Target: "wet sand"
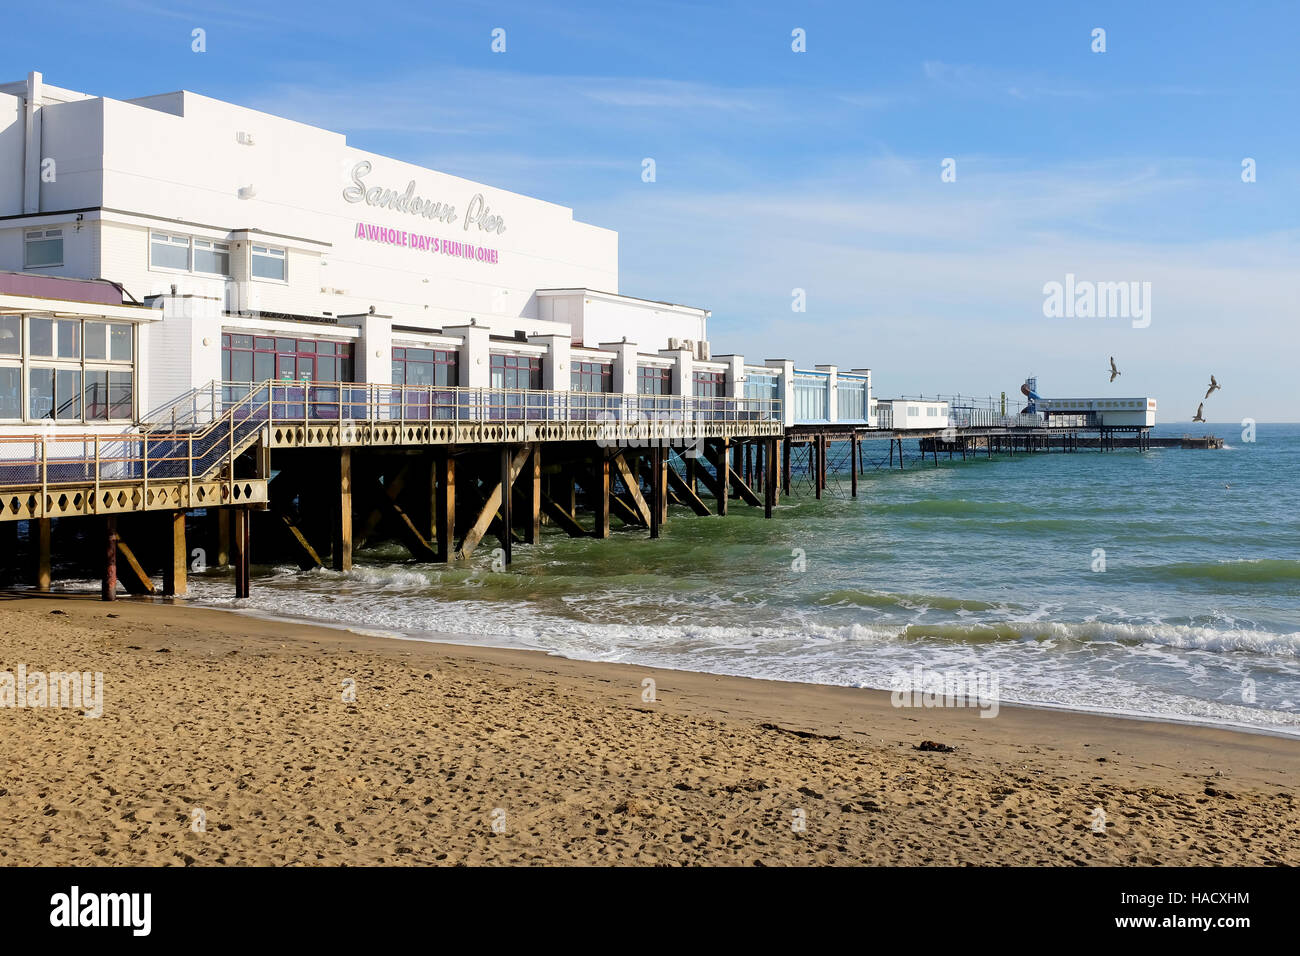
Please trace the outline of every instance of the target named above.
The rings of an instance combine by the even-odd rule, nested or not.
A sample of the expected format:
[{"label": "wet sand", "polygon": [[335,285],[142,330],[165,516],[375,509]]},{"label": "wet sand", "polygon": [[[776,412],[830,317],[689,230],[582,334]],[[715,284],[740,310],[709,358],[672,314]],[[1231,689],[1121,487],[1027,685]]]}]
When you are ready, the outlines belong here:
[{"label": "wet sand", "polygon": [[[894,708],[887,693],[564,660],[539,653],[394,640],[179,605],[69,598],[0,598],[0,670],[103,672],[104,713],[93,720],[74,710],[0,707],[0,864],[322,865],[426,864],[1016,864],[1299,864],[1300,814],[1294,790],[1300,769],[1300,741],[1260,734],[1006,706],[991,720],[972,709]],[[926,739],[955,748],[949,753],[914,749]],[[644,702],[642,681],[654,679],[657,700]],[[1093,832],[1099,806],[1105,814],[1104,833]]]}]

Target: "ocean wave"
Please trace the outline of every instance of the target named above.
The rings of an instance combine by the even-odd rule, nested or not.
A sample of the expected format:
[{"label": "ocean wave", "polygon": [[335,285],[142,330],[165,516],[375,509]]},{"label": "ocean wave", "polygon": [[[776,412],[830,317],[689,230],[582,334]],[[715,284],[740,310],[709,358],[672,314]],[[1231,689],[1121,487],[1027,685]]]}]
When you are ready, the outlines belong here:
[{"label": "ocean wave", "polygon": [[993,611],[998,605],[983,601],[943,597],[936,595],[897,594],[863,591],[855,589],[840,589],[820,595],[813,602],[822,606],[845,605],[886,609],[899,609],[910,610],[927,609],[961,611]]},{"label": "ocean wave", "polygon": [[1300,581],[1300,560],[1282,559],[1241,559],[1213,562],[1193,562],[1145,567],[1136,570],[1152,577],[1167,580],[1200,579],[1234,583],[1272,583],[1290,581]]}]

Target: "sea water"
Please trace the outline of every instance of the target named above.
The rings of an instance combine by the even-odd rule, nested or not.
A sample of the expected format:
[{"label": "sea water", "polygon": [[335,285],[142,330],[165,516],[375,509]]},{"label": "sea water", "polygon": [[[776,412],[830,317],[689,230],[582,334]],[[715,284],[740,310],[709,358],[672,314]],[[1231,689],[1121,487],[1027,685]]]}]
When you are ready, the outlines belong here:
[{"label": "sea water", "polygon": [[[928,671],[994,675],[1003,701],[1249,727],[1300,736],[1300,425],[1261,425],[1252,441],[1243,441],[1240,426],[1201,426],[1228,439],[1225,449],[1016,454],[887,468],[887,442],[865,444],[870,463],[856,500],[848,499],[848,475],[840,474],[819,502],[802,476],[803,493],[782,499],[771,522],[759,510],[734,501],[727,518],[699,518],[675,507],[657,542],[642,529],[615,530],[611,540],[573,539],[550,527],[536,546],[516,545],[509,569],[493,571],[494,541],[489,538],[463,567],[415,564],[398,544],[357,552],[354,570],[300,572],[294,567],[255,567],[251,599],[235,602],[227,571],[191,578],[195,602],[415,638],[541,649],[565,657],[804,682],[889,689],[919,664]],[[1164,426],[1153,434],[1181,435],[1187,427]]]}]

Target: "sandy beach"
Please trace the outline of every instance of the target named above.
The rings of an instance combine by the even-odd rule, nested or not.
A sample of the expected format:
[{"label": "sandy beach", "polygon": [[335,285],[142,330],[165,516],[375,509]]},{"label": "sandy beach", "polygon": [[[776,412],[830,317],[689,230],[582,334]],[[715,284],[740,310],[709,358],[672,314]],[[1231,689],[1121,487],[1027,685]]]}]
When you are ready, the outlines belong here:
[{"label": "sandy beach", "polygon": [[[7,865],[66,864],[286,865],[491,864],[812,865],[1300,864],[1300,814],[1294,791],[1300,764],[1300,740],[1233,731],[1005,706],[992,720],[971,709],[894,708],[885,692],[781,683],[561,659],[536,653],[396,640],[177,605],[72,598],[0,599],[0,670],[103,672],[103,716],[91,719],[72,709],[0,707],[0,861]],[[915,749],[925,740],[951,746],[951,753]],[[655,701],[642,700],[645,678],[655,681]],[[1104,833],[1093,832],[1097,806],[1105,813]]]}]

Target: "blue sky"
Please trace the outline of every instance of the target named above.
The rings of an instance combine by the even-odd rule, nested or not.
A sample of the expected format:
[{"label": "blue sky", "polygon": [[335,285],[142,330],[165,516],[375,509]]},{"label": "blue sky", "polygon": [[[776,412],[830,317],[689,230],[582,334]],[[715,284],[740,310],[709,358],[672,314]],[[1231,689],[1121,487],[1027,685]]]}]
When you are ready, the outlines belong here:
[{"label": "blue sky", "polygon": [[[53,84],[123,99],[182,87],[344,132],[354,145],[574,207],[576,217],[620,232],[621,292],[710,307],[715,350],[874,368],[877,394],[1014,392],[1027,374],[1038,374],[1044,395],[1153,394],[1164,422],[1189,419],[1212,371],[1224,386],[1206,408],[1212,422],[1300,420],[1296,365],[1300,357],[1300,135],[1299,5],[1292,3],[927,3],[923,4],[605,3],[235,4],[217,0],[128,0],[85,7],[57,2],[11,9],[0,48],[15,78],[36,68]],[[1045,318],[1043,286],[1069,273],[1082,280],[1151,282],[1151,323],[1139,329],[1126,319]],[[1125,373],[1112,389],[1103,372],[1112,353]],[[190,30],[207,31],[207,53],[191,53]],[[506,30],[506,53],[491,52],[491,30]],[[807,31],[807,53],[790,50],[795,27]],[[941,182],[941,162],[956,160],[956,182]],[[1241,162],[1257,163],[1257,182],[1242,183]],[[645,157],[656,160],[656,182],[641,182]],[[807,312],[790,310],[796,288],[806,292]],[[1106,30],[1106,53],[1091,51],[1097,27]]]}]

